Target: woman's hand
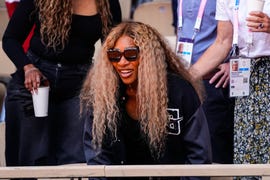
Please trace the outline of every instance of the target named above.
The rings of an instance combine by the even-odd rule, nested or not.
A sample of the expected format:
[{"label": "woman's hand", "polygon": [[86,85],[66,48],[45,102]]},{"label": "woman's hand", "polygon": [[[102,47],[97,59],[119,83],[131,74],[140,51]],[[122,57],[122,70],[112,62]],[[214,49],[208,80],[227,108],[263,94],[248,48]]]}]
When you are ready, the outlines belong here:
[{"label": "woman's hand", "polygon": [[[24,69],[25,79],[24,84],[26,89],[29,91],[37,90],[37,89],[40,85],[42,80],[46,79],[45,75],[44,77],[43,75],[38,68],[37,68],[32,64],[27,64],[29,65],[25,65],[23,69]],[[47,80],[45,85],[49,85]]]},{"label": "woman's hand", "polygon": [[263,32],[270,33],[270,18],[265,13],[257,11],[252,11],[246,19],[247,23],[247,25],[250,31],[255,32]]}]

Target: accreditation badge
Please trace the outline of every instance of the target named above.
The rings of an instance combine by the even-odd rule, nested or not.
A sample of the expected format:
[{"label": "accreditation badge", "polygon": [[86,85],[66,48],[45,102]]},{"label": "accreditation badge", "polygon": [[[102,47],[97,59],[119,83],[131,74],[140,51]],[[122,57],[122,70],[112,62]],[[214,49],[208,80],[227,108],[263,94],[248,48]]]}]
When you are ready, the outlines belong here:
[{"label": "accreditation badge", "polygon": [[230,97],[244,96],[248,96],[249,94],[249,90],[250,82],[249,84],[250,76],[250,65],[251,59],[247,58],[243,58],[239,57],[241,58],[231,58],[230,61]]},{"label": "accreditation badge", "polygon": [[194,41],[193,39],[185,38],[180,38],[177,43],[176,50],[176,52],[177,56],[181,57],[186,68],[187,68],[191,65],[191,61],[193,49]]}]

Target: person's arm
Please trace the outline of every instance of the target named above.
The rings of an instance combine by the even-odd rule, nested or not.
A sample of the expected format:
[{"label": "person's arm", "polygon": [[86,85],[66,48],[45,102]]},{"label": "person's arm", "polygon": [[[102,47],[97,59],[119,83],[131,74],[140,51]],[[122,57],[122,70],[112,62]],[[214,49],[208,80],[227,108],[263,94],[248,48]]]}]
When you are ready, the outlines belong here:
[{"label": "person's arm", "polygon": [[173,17],[173,21],[172,24],[175,30],[175,35],[177,32],[177,23],[178,19],[177,14],[178,4],[178,0],[171,0]]},{"label": "person's arm", "polygon": [[[184,124],[183,138],[185,145],[187,154],[186,163],[184,164],[211,164],[212,160],[212,155],[210,137],[207,120],[206,119],[202,106],[200,106],[187,122]],[[184,177],[186,178],[181,178],[181,180],[208,180],[211,178],[207,177]]]},{"label": "person's arm", "polygon": [[[122,16],[121,7],[119,1],[120,0],[108,0],[109,2],[110,8],[110,12],[112,16],[112,21],[110,25],[108,26],[113,27],[117,25],[122,22]],[[106,36],[105,38],[103,34],[101,37],[101,43],[103,43],[106,38]]]},{"label": "person's arm", "polygon": [[122,20],[122,16],[121,7],[119,1],[120,0],[109,0],[110,5],[110,9],[112,16],[113,20],[113,24],[115,25],[119,24]]},{"label": "person's arm", "polygon": [[[270,19],[268,15],[262,12],[258,12],[254,11],[249,14],[251,15],[246,18],[248,28],[253,32],[261,32],[270,33]],[[216,68],[220,70],[210,79],[209,83],[211,83],[211,84],[216,82],[215,87],[217,87],[217,88],[222,86],[224,89],[229,83],[229,62],[221,64]]]},{"label": "person's arm", "polygon": [[183,132],[183,138],[184,140],[187,153],[186,164],[209,164],[212,162],[211,151],[211,146],[210,137],[207,120],[206,119],[202,106],[199,106],[193,115],[185,122]]},{"label": "person's arm", "polygon": [[215,41],[214,42],[205,52],[199,59],[196,63],[192,65],[189,71],[193,76],[196,79],[201,79],[203,76],[212,71],[220,65],[224,60],[227,56],[231,48],[232,44],[233,30],[233,26],[231,22],[229,21],[218,21],[217,32],[217,36]]},{"label": "person's arm", "polygon": [[[174,101],[179,103],[179,107],[183,110],[183,123],[181,126],[181,138],[183,142],[183,147],[185,150],[185,164],[212,164],[212,152],[210,139],[210,135],[208,127],[208,123],[205,116],[201,103],[194,89],[189,85],[185,86],[185,84],[181,84],[181,91],[184,93],[180,96],[181,98],[180,100],[178,96],[174,96]],[[209,177],[182,177],[181,180],[209,180]]]},{"label": "person's arm", "polygon": [[[202,108],[201,102],[199,98],[197,93],[192,85],[188,82],[184,80],[173,74],[169,73],[168,78],[168,86],[169,94],[168,92],[169,101],[168,108],[179,109],[179,117],[182,117],[180,135],[183,143],[181,146],[185,152],[184,156],[185,160],[185,164],[208,164],[212,162],[211,153],[211,147],[210,138],[207,121]],[[179,144],[179,140],[172,143]]]},{"label": "person's arm", "polygon": [[101,149],[97,149],[93,147],[92,141],[93,137],[92,134],[92,130],[93,118],[92,109],[90,110],[88,110],[82,114],[82,118],[85,120],[84,133],[83,139],[84,143],[84,151],[86,159],[87,164],[90,165],[102,165],[111,164],[111,159],[110,161],[109,155],[113,153],[108,150],[106,150],[106,146],[105,142]]},{"label": "person's arm", "polygon": [[[82,117],[85,121],[84,130],[83,140],[84,144],[84,152],[86,160],[87,165],[103,165],[110,164],[110,161],[108,157],[107,158],[104,152],[103,154],[103,150],[97,151],[99,150],[94,149],[93,145],[92,144],[92,129],[93,117],[92,110],[87,111],[89,112],[84,111],[82,115]],[[87,180],[105,180],[108,178],[90,178]]]},{"label": "person's arm", "polygon": [[33,26],[34,22],[33,16],[31,16],[34,9],[35,9],[34,5],[33,0],[22,0],[17,7],[12,16],[4,33],[2,41],[3,49],[7,55],[15,65],[17,69],[23,69],[24,66],[31,63],[29,59],[27,57],[22,46],[25,40],[29,34]]},{"label": "person's arm", "polygon": [[[3,49],[7,55],[14,64],[19,71],[24,71],[24,82],[25,88],[31,91],[38,88],[40,85],[42,78],[45,79],[41,72],[35,67],[27,56],[24,50],[23,45],[25,41],[32,29],[34,25],[35,19],[35,13],[33,13],[35,9],[34,0],[21,0],[13,14],[10,20],[3,36],[2,45]],[[48,84],[48,81],[45,82]]]}]

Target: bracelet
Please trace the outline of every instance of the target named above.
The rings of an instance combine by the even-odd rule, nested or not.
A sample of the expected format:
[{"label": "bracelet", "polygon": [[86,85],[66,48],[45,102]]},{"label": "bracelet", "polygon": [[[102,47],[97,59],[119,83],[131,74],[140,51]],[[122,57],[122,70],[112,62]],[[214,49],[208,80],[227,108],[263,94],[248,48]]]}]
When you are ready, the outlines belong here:
[{"label": "bracelet", "polygon": [[25,74],[25,75],[32,71],[37,70],[39,70],[35,67],[33,67],[29,69],[24,72]]}]

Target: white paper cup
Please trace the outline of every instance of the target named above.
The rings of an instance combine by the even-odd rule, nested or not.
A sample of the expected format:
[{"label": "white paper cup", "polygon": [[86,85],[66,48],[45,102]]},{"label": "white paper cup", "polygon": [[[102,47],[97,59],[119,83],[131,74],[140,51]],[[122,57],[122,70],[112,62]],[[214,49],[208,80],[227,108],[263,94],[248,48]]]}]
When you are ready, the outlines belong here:
[{"label": "white paper cup", "polygon": [[42,86],[37,89],[37,92],[34,91],[32,94],[33,103],[34,107],[34,112],[36,117],[44,117],[48,116],[48,110],[49,92],[49,86]]},{"label": "white paper cup", "polygon": [[247,0],[247,4],[248,14],[249,17],[249,13],[252,11],[261,11],[262,13],[264,5],[265,1],[266,0]]}]

